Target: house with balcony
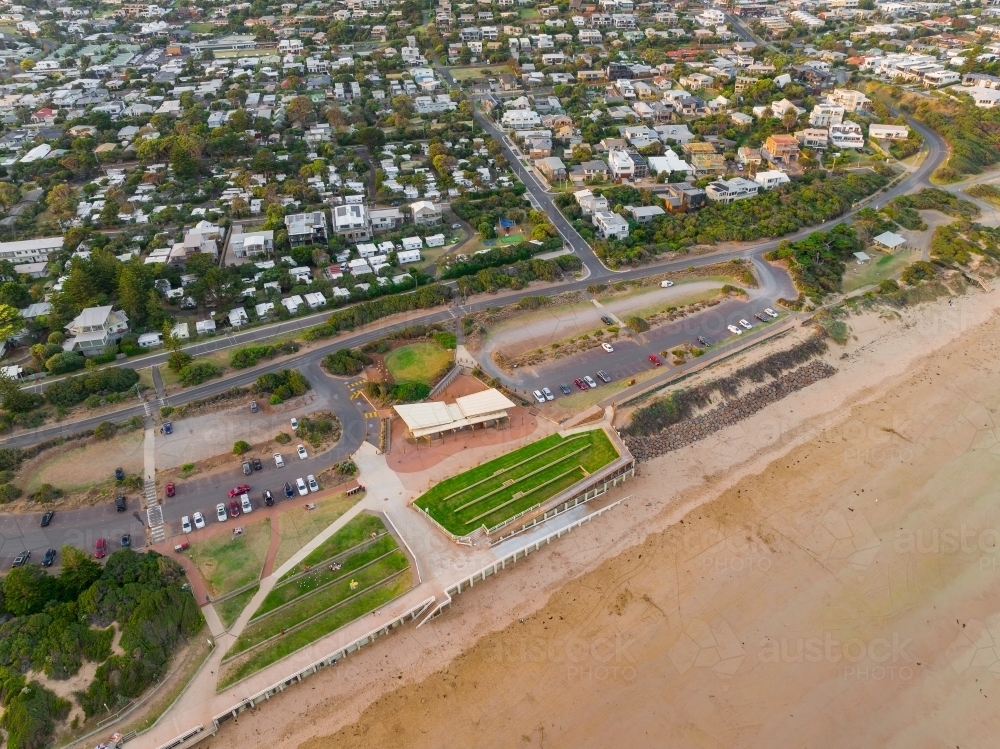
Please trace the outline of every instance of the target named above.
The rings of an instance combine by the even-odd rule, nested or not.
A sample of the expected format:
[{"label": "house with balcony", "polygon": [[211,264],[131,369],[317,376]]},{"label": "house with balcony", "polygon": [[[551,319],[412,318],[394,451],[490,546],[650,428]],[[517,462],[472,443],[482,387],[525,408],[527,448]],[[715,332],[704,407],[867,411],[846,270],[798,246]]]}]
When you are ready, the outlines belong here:
[{"label": "house with balcony", "polygon": [[755,197],[760,189],[760,185],[753,181],[738,177],[727,180],[717,180],[710,183],[705,188],[708,199],[725,204],[744,199]]},{"label": "house with balcony", "polygon": [[787,165],[798,162],[800,153],[799,143],[794,135],[782,134],[771,134],[766,140],[761,150],[761,154],[764,159],[772,163]]},{"label": "house with balcony", "polygon": [[338,235],[349,241],[356,242],[369,240],[372,235],[371,222],[366,207],[360,203],[353,203],[334,207],[332,212],[333,218],[333,231]]},{"label": "house with balcony", "polygon": [[829,146],[829,134],[827,129],[823,128],[807,128],[801,131],[796,131],[794,135],[802,147],[822,150]]},{"label": "house with balcony", "polygon": [[575,192],[574,197],[581,209],[581,213],[585,216],[594,214],[600,212],[605,212],[609,210],[608,200],[604,196],[594,195],[591,190],[587,189]]},{"label": "house with balcony", "polygon": [[629,234],[629,226],[627,221],[623,217],[616,213],[608,211],[601,211],[593,214],[592,221],[600,238],[615,238],[621,240],[628,238]]},{"label": "house with balcony", "polygon": [[753,181],[759,184],[762,189],[766,190],[776,188],[783,184],[788,184],[790,180],[787,174],[778,170],[767,170],[758,172],[753,176]]},{"label": "house with balcony", "polygon": [[325,211],[316,211],[314,212],[288,215],[283,218],[287,231],[290,244],[293,247],[316,243],[326,244],[328,240],[328,226]]},{"label": "house with balcony", "polygon": [[615,149],[608,152],[608,163],[611,176],[615,181],[628,180],[634,178],[636,169],[634,162],[628,153],[622,150]]},{"label": "house with balcony", "polygon": [[234,258],[266,258],[273,254],[274,249],[273,234],[272,230],[246,233],[236,231],[234,226],[234,232],[230,235],[229,250]]},{"label": "house with balcony", "polygon": [[864,145],[864,137],[860,125],[847,119],[842,123],[831,127],[829,133],[830,141],[831,145],[837,148],[844,148],[861,149]]},{"label": "house with balcony", "polygon": [[442,209],[439,205],[429,201],[418,201],[410,205],[414,224],[418,226],[432,226],[439,225],[442,221]]},{"label": "house with balcony", "polygon": [[821,103],[814,106],[809,118],[810,126],[818,128],[827,128],[832,125],[842,123],[845,115],[845,108],[839,105],[827,103]]},{"label": "house with balcony", "polygon": [[128,318],[124,312],[114,310],[111,305],[97,307],[83,309],[78,316],[65,327],[69,338],[62,344],[64,351],[77,351],[85,356],[95,356],[103,354],[109,346],[117,344],[123,335],[128,332]]}]

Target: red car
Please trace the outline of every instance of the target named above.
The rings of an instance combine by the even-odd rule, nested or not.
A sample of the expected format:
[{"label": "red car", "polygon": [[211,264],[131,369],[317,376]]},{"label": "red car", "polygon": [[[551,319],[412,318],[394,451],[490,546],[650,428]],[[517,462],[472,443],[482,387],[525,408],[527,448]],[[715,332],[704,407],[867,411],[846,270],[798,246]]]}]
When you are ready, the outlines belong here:
[{"label": "red car", "polygon": [[651,363],[655,366],[661,366],[662,362],[659,359],[655,354],[650,354],[648,358]]},{"label": "red car", "polygon": [[578,378],[573,381],[577,387],[582,390],[587,390],[589,389],[586,383],[585,383],[580,379]]},{"label": "red car", "polygon": [[232,500],[229,504],[229,513],[232,518],[237,518],[240,514],[240,509],[239,504],[236,500]]},{"label": "red car", "polygon": [[165,489],[166,497],[175,497],[175,484],[172,482],[167,482]]},{"label": "red car", "polygon": [[249,492],[251,487],[248,485],[241,485],[229,490],[228,495],[231,498],[238,496],[245,493]]},{"label": "red car", "polygon": [[95,543],[95,547],[94,558],[101,559],[107,556],[107,541],[102,538],[98,538]]}]

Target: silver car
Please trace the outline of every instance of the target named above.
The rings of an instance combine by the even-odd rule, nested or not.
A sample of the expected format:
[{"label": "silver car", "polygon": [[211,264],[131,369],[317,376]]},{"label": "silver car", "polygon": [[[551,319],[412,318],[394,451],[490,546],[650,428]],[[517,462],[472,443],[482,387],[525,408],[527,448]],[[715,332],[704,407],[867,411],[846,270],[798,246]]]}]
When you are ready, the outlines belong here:
[{"label": "silver car", "polygon": [[588,375],[583,378],[590,388],[594,388],[598,387],[597,382],[593,378]]},{"label": "silver car", "polygon": [[541,390],[544,396],[547,401],[551,401],[554,400],[554,395],[548,387],[545,387]]},{"label": "silver car", "polygon": [[227,520],[228,516],[227,510],[225,504],[219,503],[216,508],[217,512],[217,518],[219,522],[224,522]]},{"label": "silver car", "polygon": [[542,392],[538,390],[534,390],[532,394],[537,402],[543,404],[546,402],[546,399]]}]

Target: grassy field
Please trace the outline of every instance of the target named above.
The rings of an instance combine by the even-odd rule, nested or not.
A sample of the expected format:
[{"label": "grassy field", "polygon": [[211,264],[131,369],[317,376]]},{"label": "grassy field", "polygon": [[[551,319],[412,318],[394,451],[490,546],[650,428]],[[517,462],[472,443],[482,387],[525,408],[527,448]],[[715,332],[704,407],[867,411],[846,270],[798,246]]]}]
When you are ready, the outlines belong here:
[{"label": "grassy field", "polygon": [[395,349],[386,355],[385,362],[387,367],[397,383],[412,382],[417,382],[430,385],[436,375],[440,373],[453,359],[453,353],[446,350],[434,343],[421,342],[412,344]]},{"label": "grassy field", "polygon": [[356,546],[369,538],[371,533],[385,533],[385,527],[379,518],[369,514],[360,514],[348,522],[343,527],[310,553],[298,564],[281,578],[282,581],[294,575],[348,550]]},{"label": "grassy field", "polygon": [[311,540],[340,517],[364,497],[364,493],[358,493],[349,497],[342,493],[316,502],[316,509],[309,511],[305,510],[283,513],[280,518],[279,534],[280,540],[273,568],[277,569]]},{"label": "grassy field", "polygon": [[565,438],[553,435],[442,482],[416,500],[416,504],[452,534],[465,535],[482,526],[492,527],[524,510],[548,499],[616,459],[618,454],[603,430],[595,429]]},{"label": "grassy field", "polygon": [[234,623],[253,596],[258,590],[260,586],[254,586],[248,590],[232,597],[216,605],[217,612],[224,626],[228,628]]},{"label": "grassy field", "polygon": [[271,527],[270,518],[255,522],[241,521],[244,533],[233,538],[229,533],[222,533],[204,540],[193,541],[188,554],[199,569],[208,586],[210,594],[215,598],[258,579],[265,560],[270,541]]},{"label": "grassy field", "polygon": [[864,266],[859,266],[854,262],[848,264],[842,280],[842,290],[847,293],[867,286],[876,284],[901,272],[904,267],[914,260],[919,259],[919,255],[911,251],[904,251],[896,254],[874,255],[873,260]]},{"label": "grassy field", "polygon": [[224,666],[220,675],[219,690],[224,688],[266,667],[286,656],[308,645],[386,603],[409,589],[413,582],[405,574],[368,591],[344,605],[314,620],[307,625],[256,650],[245,658],[240,658]]},{"label": "grassy field", "polygon": [[510,68],[506,65],[495,65],[491,66],[476,66],[452,68],[450,70],[453,79],[459,82],[474,78],[484,78],[491,75],[494,76],[504,72],[510,72]]},{"label": "grassy field", "polygon": [[144,435],[141,430],[118,435],[106,442],[92,442],[81,447],[58,451],[49,458],[34,464],[25,488],[28,493],[33,492],[45,482],[67,491],[78,491],[105,484],[111,487],[116,467],[122,467],[129,474],[140,474],[143,469],[143,449]]}]

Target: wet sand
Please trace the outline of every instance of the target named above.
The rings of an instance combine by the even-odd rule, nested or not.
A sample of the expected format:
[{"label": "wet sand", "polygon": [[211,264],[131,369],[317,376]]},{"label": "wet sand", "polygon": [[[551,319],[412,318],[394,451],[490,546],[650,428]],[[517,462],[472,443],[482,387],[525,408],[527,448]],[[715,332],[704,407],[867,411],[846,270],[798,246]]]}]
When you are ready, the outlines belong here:
[{"label": "wet sand", "polygon": [[999,293],[977,293],[948,305],[850,319],[857,340],[829,356],[839,373],[704,441],[641,466],[641,475],[623,488],[629,502],[460,598],[446,614],[420,629],[406,628],[327,673],[313,677],[206,742],[207,746],[370,747],[514,746],[725,747],[992,746],[1000,720],[990,701],[1000,699],[1000,379]]}]

